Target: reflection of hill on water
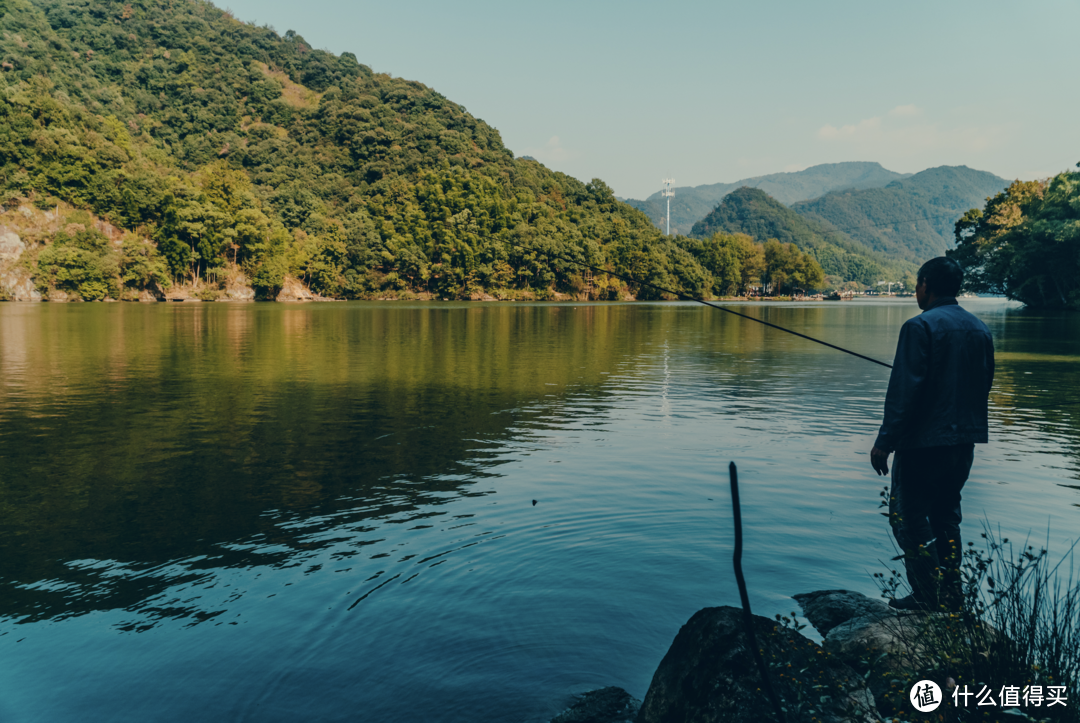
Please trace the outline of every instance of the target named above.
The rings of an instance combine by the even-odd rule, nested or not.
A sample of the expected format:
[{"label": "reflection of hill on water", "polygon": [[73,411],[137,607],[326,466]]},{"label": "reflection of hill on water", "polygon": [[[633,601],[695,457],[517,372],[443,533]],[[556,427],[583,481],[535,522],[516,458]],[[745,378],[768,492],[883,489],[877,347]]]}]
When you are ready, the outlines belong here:
[{"label": "reflection of hill on water", "polygon": [[[383,521],[402,522],[435,514],[448,498],[473,494],[474,481],[499,474],[493,454],[565,398],[600,394],[609,374],[635,374],[634,367],[618,363],[659,344],[682,322],[669,313],[641,314],[641,306],[485,306],[371,304],[285,307],[208,305],[156,306],[5,307],[0,315],[0,420],[0,457],[6,464],[0,499],[5,529],[0,545],[1,614],[28,621],[122,607],[160,616],[203,618],[213,613],[181,607],[147,609],[144,603],[168,587],[202,579],[213,570],[257,565],[288,566],[296,556],[325,544],[318,531],[339,529],[357,545]],[[742,348],[732,331],[694,309],[710,329],[724,328],[731,348]]]},{"label": "reflection of hill on water", "polygon": [[[30,621],[119,608],[132,609],[135,629],[160,618],[209,619],[218,612],[210,602],[161,602],[163,591],[210,578],[224,569],[298,566],[320,549],[337,557],[358,554],[390,523],[426,524],[446,514],[446,502],[491,491],[475,482],[499,476],[506,451],[561,415],[570,399],[578,413],[604,415],[609,394],[645,380],[645,394],[655,395],[670,354],[678,359],[672,392],[715,401],[716,414],[736,416],[743,425],[790,429],[792,434],[863,434],[875,426],[888,371],[710,309],[684,305],[499,306],[338,304],[311,306],[0,306],[0,520],[0,615]],[[1080,455],[1078,413],[1054,405],[1076,382],[1058,358],[1075,354],[1075,329],[1049,325],[1051,339],[1040,339],[1045,324],[1008,313],[992,320],[1001,349],[993,412],[1005,423],[1032,426]],[[889,361],[899,325],[914,312],[908,305],[744,305],[744,311]],[[1049,357],[1028,358],[1031,349],[1045,349]]]},{"label": "reflection of hill on water", "polygon": [[[286,519],[325,515],[327,527],[415,514],[418,508],[437,506],[448,494],[467,495],[475,479],[495,474],[486,455],[538,411],[524,408],[570,387],[595,394],[627,318],[615,307],[597,307],[573,318],[560,308],[526,307],[497,309],[370,307],[229,307],[209,306],[40,309],[12,308],[0,317],[3,386],[0,390],[0,458],[6,462],[0,502],[5,523],[0,566],[5,614],[33,619],[132,605],[210,568],[286,562],[294,551],[311,548],[311,526],[280,524]],[[223,547],[222,542],[259,540],[240,553]]]}]

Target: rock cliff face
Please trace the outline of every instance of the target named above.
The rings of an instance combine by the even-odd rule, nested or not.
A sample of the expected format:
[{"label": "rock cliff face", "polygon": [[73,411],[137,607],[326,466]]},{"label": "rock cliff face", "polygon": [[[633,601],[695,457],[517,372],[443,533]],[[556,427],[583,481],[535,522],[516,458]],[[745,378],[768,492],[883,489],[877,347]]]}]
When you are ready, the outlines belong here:
[{"label": "rock cliff face", "polygon": [[165,290],[160,287],[156,282],[151,282],[146,288],[142,289],[134,296],[129,298],[125,296],[124,301],[136,301],[145,303],[166,301]]},{"label": "rock cliff face", "polygon": [[17,261],[26,247],[17,234],[5,227],[0,226],[0,263],[8,263]]},{"label": "rock cliff face", "polygon": [[245,277],[241,276],[233,278],[229,278],[225,285],[224,291],[220,300],[225,301],[238,301],[251,302],[255,301],[255,292],[250,283]]},{"label": "rock cliff face", "polygon": [[332,301],[332,299],[322,297],[314,293],[307,287],[297,279],[290,276],[285,276],[282,288],[275,300],[279,302],[329,301]]},{"label": "rock cliff face", "polygon": [[0,300],[27,301],[42,301],[42,295],[37,291],[28,271],[18,266],[18,262],[27,246],[14,231],[4,226],[0,226]]}]

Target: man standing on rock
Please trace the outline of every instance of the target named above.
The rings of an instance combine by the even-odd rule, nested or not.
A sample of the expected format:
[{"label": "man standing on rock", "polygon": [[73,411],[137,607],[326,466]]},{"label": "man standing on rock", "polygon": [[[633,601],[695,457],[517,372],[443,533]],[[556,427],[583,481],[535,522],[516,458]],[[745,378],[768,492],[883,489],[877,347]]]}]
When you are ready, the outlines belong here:
[{"label": "man standing on rock", "polygon": [[895,451],[889,501],[890,525],[903,554],[912,595],[888,603],[896,609],[958,610],[961,599],[960,565],[962,552],[959,526],[961,522],[961,490],[967,480],[973,460],[974,444],[988,442],[988,397],[994,373],[994,353],[990,331],[984,323],[958,305],[956,298],[963,280],[963,271],[955,261],[941,256],[925,263],[917,273],[916,300],[923,313],[907,321],[901,329],[886,397],[883,422],[871,453],[871,464],[879,475],[889,474],[888,455]]}]

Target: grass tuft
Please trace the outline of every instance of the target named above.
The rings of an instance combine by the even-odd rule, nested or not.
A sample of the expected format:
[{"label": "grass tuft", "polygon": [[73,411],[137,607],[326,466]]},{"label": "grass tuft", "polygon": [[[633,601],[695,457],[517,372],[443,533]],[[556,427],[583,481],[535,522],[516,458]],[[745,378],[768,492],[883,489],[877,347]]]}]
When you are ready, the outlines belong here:
[{"label": "grass tuft", "polygon": [[[1075,543],[1058,563],[1051,563],[1047,549],[1026,544],[1017,546],[988,529],[982,533],[983,550],[970,541],[962,562],[963,598],[960,611],[911,615],[896,631],[901,643],[911,653],[900,668],[884,671],[891,683],[878,702],[882,714],[913,712],[906,694],[917,681],[929,679],[939,683],[947,701],[941,709],[955,721],[1044,721],[1054,723],[1079,723],[1080,693],[1075,686],[1080,677],[1080,588],[1073,568]],[[897,570],[873,575],[885,598],[902,597],[903,577]],[[996,705],[978,705],[974,694],[965,706],[953,707],[953,690],[977,694],[989,690]],[[1064,686],[1065,704],[1049,704],[1053,693],[1060,697],[1060,686]],[[1002,696],[1016,693],[1019,705],[1002,705]]]}]

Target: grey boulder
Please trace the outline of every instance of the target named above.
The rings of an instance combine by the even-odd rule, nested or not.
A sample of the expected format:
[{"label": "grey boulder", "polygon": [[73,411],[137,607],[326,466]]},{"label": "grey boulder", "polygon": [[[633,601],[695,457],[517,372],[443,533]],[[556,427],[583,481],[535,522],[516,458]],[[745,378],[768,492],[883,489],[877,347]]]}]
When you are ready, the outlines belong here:
[{"label": "grey boulder", "polygon": [[834,628],[853,619],[870,616],[875,617],[889,616],[893,611],[882,601],[869,598],[863,594],[846,590],[824,590],[792,596],[802,608],[804,615],[818,632],[824,637]]},{"label": "grey boulder", "polygon": [[[702,609],[682,627],[656,671],[638,717],[638,723],[729,723],[774,720],[772,708],[763,688],[759,672],[747,640],[742,610],[726,606]],[[800,634],[765,618],[753,616],[753,624],[758,647],[762,650],[775,689],[786,712],[788,723],[816,720],[825,723],[867,723],[878,720],[872,697],[860,677],[852,669]]]}]

